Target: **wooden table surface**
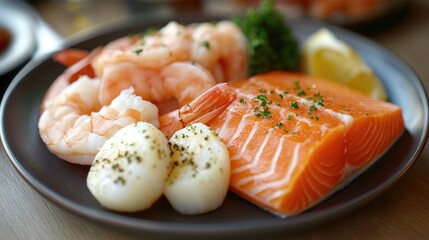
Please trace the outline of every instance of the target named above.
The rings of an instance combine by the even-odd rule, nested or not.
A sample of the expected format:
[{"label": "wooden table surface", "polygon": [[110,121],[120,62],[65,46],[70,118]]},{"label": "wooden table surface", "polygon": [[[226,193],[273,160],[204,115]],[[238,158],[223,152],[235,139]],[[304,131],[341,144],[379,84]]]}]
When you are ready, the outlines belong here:
[{"label": "wooden table surface", "polygon": [[[279,238],[282,239],[429,239],[429,148],[426,147],[416,163],[412,167],[398,182],[383,195],[348,216],[304,232]],[[56,205],[41,195],[22,179],[7,158],[2,148],[0,154],[0,239],[101,239],[105,240],[114,239],[141,239],[92,222],[74,214]],[[382,30],[368,34],[369,37],[380,43],[395,53],[411,66],[421,78],[425,87],[429,90],[429,1],[413,1],[408,12],[397,22]],[[49,11],[49,7],[39,6],[42,15]],[[52,22],[53,28],[58,27]]]}]

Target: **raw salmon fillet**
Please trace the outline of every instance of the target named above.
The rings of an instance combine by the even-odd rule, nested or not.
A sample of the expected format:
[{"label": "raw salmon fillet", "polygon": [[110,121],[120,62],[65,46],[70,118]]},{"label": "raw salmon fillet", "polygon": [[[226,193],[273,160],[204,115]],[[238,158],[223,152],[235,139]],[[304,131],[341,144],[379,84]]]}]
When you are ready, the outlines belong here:
[{"label": "raw salmon fillet", "polygon": [[405,129],[401,109],[390,103],[373,99],[348,88],[335,83],[298,74],[283,72],[273,72],[253,77],[248,80],[230,83],[238,95],[237,100],[226,110],[209,124],[225,142],[230,152],[231,162],[231,190],[246,199],[260,207],[282,217],[292,216],[302,212],[318,203],[352,180],[356,176],[362,172],[391,146]]}]

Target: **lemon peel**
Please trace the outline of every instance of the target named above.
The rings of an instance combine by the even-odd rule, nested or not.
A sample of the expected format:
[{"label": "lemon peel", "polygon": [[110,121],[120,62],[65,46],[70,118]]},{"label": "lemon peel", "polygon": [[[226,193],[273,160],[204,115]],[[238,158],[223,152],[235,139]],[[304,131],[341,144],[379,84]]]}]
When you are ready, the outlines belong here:
[{"label": "lemon peel", "polygon": [[376,75],[368,65],[364,62],[353,48],[343,41],[339,39],[331,32],[327,28],[322,28],[310,36],[303,45],[302,54],[302,61],[301,65],[304,71],[308,74],[315,77],[322,78],[340,83],[359,91],[367,95],[377,99],[386,100],[387,96],[386,90]]}]

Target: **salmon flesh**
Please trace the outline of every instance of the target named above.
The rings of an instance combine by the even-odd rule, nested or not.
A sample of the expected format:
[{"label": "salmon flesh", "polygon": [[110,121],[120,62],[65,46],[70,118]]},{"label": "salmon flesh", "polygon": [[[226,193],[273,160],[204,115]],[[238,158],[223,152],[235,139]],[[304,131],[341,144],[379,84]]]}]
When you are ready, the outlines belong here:
[{"label": "salmon flesh", "polygon": [[401,108],[393,104],[373,99],[339,84],[294,73],[282,72],[272,72],[253,77],[248,80],[229,83],[237,94],[237,99],[232,105],[210,122],[210,126],[216,131],[226,144],[229,150],[231,159],[231,190],[256,205],[280,217],[294,216],[315,205],[335,192],[365,170],[389,148],[400,136],[405,131]]}]

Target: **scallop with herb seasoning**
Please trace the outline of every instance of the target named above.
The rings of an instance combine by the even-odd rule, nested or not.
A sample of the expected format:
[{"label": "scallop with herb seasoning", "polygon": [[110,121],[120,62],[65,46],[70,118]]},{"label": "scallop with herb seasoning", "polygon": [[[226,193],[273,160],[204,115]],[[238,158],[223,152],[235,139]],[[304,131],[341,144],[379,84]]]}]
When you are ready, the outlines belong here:
[{"label": "scallop with herb seasoning", "polygon": [[174,209],[183,214],[193,215],[208,212],[217,209],[223,202],[228,190],[230,175],[230,164],[229,153],[225,145],[213,130],[205,125],[200,123],[187,125],[187,127],[175,133],[170,140],[170,147],[172,156],[171,161],[171,171],[168,177],[164,193]]},{"label": "scallop with herb seasoning", "polygon": [[103,207],[113,210],[127,212],[133,212],[143,210],[150,207],[163,193],[170,160],[170,152],[167,140],[163,133],[151,124],[143,122],[139,122],[127,126],[118,131],[113,137],[107,140],[96,156],[88,174],[87,181],[87,185],[90,191]]}]

